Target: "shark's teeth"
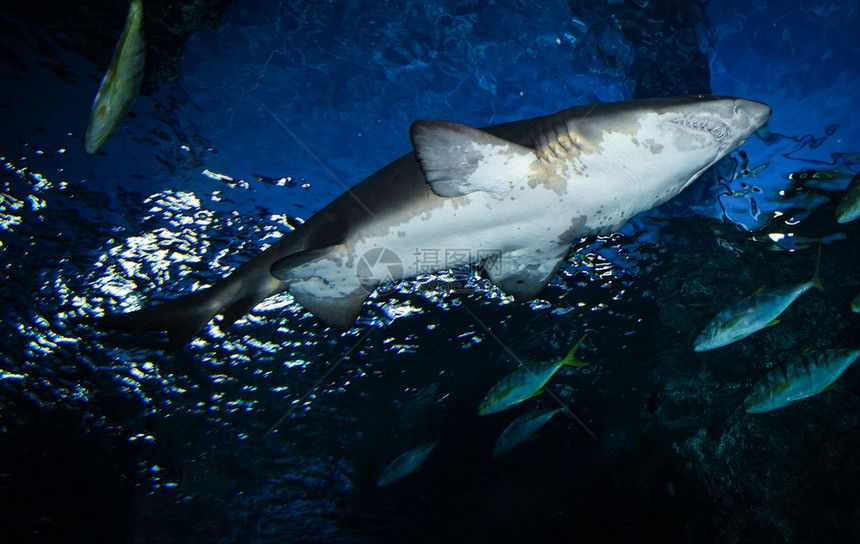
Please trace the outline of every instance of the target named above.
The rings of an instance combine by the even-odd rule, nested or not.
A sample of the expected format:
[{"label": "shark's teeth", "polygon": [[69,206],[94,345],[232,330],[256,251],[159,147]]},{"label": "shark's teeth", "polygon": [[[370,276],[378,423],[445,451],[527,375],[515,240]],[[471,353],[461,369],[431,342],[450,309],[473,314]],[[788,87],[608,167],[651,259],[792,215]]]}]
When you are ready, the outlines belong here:
[{"label": "shark's teeth", "polygon": [[724,142],[729,135],[730,131],[727,125],[717,118],[711,117],[695,117],[693,118],[679,118],[670,120],[670,122],[696,130],[702,131],[711,134],[714,138],[720,142]]}]

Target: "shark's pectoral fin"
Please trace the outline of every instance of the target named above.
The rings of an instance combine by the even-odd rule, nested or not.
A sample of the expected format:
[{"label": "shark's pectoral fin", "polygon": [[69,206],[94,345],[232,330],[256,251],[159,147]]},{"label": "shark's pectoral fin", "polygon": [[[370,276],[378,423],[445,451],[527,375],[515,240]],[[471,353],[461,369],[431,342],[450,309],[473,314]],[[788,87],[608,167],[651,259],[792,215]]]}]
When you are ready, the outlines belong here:
[{"label": "shark's pectoral fin", "polygon": [[537,296],[546,286],[555,274],[568,252],[568,246],[555,244],[539,248],[529,249],[521,249],[503,252],[484,262],[484,268],[494,282],[504,291],[514,296],[515,300],[522,301],[529,300]]},{"label": "shark's pectoral fin", "polygon": [[534,174],[539,162],[533,150],[477,129],[455,123],[440,121],[416,121],[412,126],[410,132],[417,159],[428,183],[437,195],[445,197],[461,196],[478,191],[490,193],[500,198]]}]

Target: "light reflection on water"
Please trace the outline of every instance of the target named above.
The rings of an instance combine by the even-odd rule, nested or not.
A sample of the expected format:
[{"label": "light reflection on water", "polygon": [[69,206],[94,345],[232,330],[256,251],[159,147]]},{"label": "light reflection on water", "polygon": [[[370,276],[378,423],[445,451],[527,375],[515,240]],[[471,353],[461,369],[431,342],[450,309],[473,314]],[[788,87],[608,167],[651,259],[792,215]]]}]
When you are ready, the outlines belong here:
[{"label": "light reflection on water", "polygon": [[[152,353],[143,348],[111,347],[114,335],[97,333],[70,327],[71,317],[97,315],[103,310],[124,311],[135,309],[159,296],[173,296],[209,285],[216,277],[227,273],[262,244],[274,242],[286,228],[302,221],[283,214],[250,219],[205,205],[218,202],[197,192],[168,189],[137,198],[141,214],[133,234],[131,227],[115,229],[86,264],[78,262],[50,278],[50,289],[67,308],[57,321],[37,314],[32,324],[18,323],[18,333],[29,340],[23,354],[30,360],[54,356],[61,345],[78,344],[75,359],[97,371],[122,394],[134,399],[144,412],[166,418],[179,409],[207,417],[210,422],[232,428],[236,417],[269,412],[273,394],[280,406],[301,405],[292,418],[326,404],[325,398],[361,389],[364,380],[382,378],[374,362],[385,354],[394,357],[421,352],[423,345],[409,321],[420,315],[428,331],[463,304],[496,309],[492,327],[504,329],[520,307],[512,304],[512,299],[483,278],[464,270],[436,274],[400,283],[392,295],[372,297],[360,321],[362,327],[377,328],[389,337],[374,342],[372,351],[363,348],[347,356],[341,365],[345,369],[306,395],[314,383],[315,368],[323,361],[335,365],[342,347],[356,339],[355,330],[338,338],[302,311],[287,293],[270,298],[228,331],[221,331],[216,322],[208,326],[201,339],[195,340],[181,359],[204,370],[205,385],[186,378],[186,369],[176,368],[169,358],[154,361]],[[608,312],[613,301],[622,301],[632,278],[648,273],[648,265],[631,230],[631,238],[607,237],[581,244],[550,289],[549,299],[529,303],[536,321],[549,314],[558,319],[576,319],[585,330],[592,315]],[[73,366],[42,383],[54,398],[67,398],[86,403],[95,384],[63,387],[65,371],[72,379],[79,370]],[[460,332],[447,323],[445,334],[463,351],[487,340],[485,331],[466,321]],[[33,192],[51,192],[51,200],[64,197],[48,179],[18,174]],[[3,203],[10,211],[26,205],[10,195]],[[461,287],[453,294],[434,287],[455,282]],[[37,217],[47,204],[41,199],[28,210]],[[593,292],[608,291],[585,302],[582,290]],[[243,420],[237,430],[254,435]],[[88,339],[79,343],[76,332]],[[401,392],[407,395],[415,388],[404,388]],[[395,321],[405,324],[392,330]],[[211,391],[200,399],[203,389]]]},{"label": "light reflection on water", "polygon": [[[580,242],[542,299],[520,305],[482,277],[460,269],[398,283],[390,293],[371,296],[356,327],[342,335],[326,329],[285,293],[271,297],[225,332],[215,320],[188,348],[173,354],[151,349],[134,339],[94,330],[79,318],[135,309],[161,297],[170,298],[204,287],[303,222],[280,206],[300,213],[304,197],[316,197],[318,183],[308,192],[280,184],[265,188],[204,164],[214,151],[200,136],[188,140],[160,119],[161,131],[153,144],[140,143],[147,131],[130,126],[131,141],[117,141],[117,148],[138,150],[161,145],[170,150],[156,157],[164,172],[138,156],[119,166],[118,151],[94,158],[118,169],[98,177],[98,166],[83,166],[77,139],[63,129],[53,146],[36,140],[0,148],[4,166],[0,199],[0,240],[7,305],[3,314],[4,351],[0,355],[0,392],[11,398],[28,398],[37,406],[70,406],[103,421],[130,442],[153,448],[166,442],[165,453],[147,453],[139,474],[152,493],[180,489],[184,496],[207,494],[204,475],[194,484],[193,464],[217,471],[247,454],[248,466],[228,469],[264,472],[259,465],[276,462],[282,470],[265,472],[264,484],[252,493],[227,493],[238,512],[266,512],[272,529],[307,518],[319,523],[338,509],[333,498],[353,494],[358,466],[369,472],[374,460],[330,454],[362,443],[382,427],[406,438],[436,433],[444,407],[473,393],[478,377],[506,370],[511,362],[473,361],[497,351],[491,334],[471,318],[472,312],[520,352],[537,358],[552,356],[567,347],[574,333],[590,331],[596,347],[643,330],[643,308],[669,240],[685,240],[672,229],[671,220],[691,214],[725,219],[738,227],[704,240],[718,251],[736,252],[752,236],[764,246],[793,250],[821,239],[839,240],[840,232],[808,227],[810,214],[829,204],[860,167],[857,155],[833,154],[831,162],[797,158],[826,144],[832,136],[774,136],[750,141],[746,158],[736,155],[699,183],[700,208],[684,208],[693,196],[630,223],[621,234]],[[611,372],[608,366],[594,365],[560,388],[565,399]],[[218,458],[218,445],[253,444]],[[261,437],[284,413],[288,416],[268,440]],[[464,360],[439,360],[440,345]],[[301,166],[277,179],[301,179]],[[141,102],[170,101],[169,92]],[[139,122],[154,123],[150,116],[140,115]]]}]

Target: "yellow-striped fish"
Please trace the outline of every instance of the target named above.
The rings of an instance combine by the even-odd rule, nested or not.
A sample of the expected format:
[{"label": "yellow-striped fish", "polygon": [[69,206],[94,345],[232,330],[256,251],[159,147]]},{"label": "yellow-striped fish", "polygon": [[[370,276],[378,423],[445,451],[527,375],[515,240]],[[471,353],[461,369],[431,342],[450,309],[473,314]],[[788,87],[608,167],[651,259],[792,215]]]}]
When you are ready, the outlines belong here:
[{"label": "yellow-striped fish", "polygon": [[534,437],[534,434],[550,420],[555,415],[563,410],[563,408],[556,408],[541,411],[534,410],[523,415],[517,418],[506,427],[497,440],[492,455],[493,458],[498,458],[507,454],[520,444]]},{"label": "yellow-striped fish", "polygon": [[142,27],[143,17],[143,0],[131,0],[129,10],[124,28],[113,55],[110,66],[102,80],[97,94],[94,100],[85,138],[85,150],[91,154],[95,153],[113,133],[129,110],[140,89],[144,71],[145,55],[145,45]]},{"label": "yellow-striped fish", "polygon": [[860,217],[860,172],[854,176],[848,187],[836,211],[836,218],[839,223],[846,223],[854,220]]},{"label": "yellow-striped fish", "polygon": [[813,287],[823,290],[819,277],[820,247],[814,277],[809,281],[793,286],[760,291],[728,307],[712,319],[694,342],[694,351],[699,352],[707,351],[733,343],[778,322],[777,318],[799,297]]},{"label": "yellow-striped fish", "polygon": [[797,401],[810,397],[827,390],[860,355],[860,349],[834,349],[805,354],[789,363],[785,368],[779,367],[772,371],[760,382],[755,387],[744,403],[745,412],[753,414],[766,412],[782,408]]},{"label": "yellow-striped fish", "polygon": [[421,445],[402,454],[384,468],[377,483],[377,487],[384,487],[418,470],[425,460],[436,446],[436,442]]},{"label": "yellow-striped fish", "polygon": [[564,358],[557,361],[533,363],[527,366],[522,366],[495,384],[487,394],[479,406],[479,415],[487,415],[505,410],[539,394],[548,381],[564,366],[582,367],[588,364],[575,358],[575,353],[587,336],[583,335]]}]

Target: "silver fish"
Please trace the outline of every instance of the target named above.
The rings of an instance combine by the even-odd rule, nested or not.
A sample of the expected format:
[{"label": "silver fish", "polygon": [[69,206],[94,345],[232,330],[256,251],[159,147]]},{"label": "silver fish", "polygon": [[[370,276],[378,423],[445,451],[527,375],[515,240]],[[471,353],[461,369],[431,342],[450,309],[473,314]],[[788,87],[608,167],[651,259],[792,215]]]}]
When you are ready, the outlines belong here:
[{"label": "silver fish", "polygon": [[87,153],[94,154],[114,132],[129,110],[139,91],[143,77],[145,60],[145,42],[142,28],[143,16],[143,0],[131,0],[124,28],[113,54],[110,66],[102,80],[93,104],[91,113],[85,136],[85,148]]},{"label": "silver fish", "polygon": [[557,408],[540,411],[534,410],[522,415],[511,422],[500,435],[495,444],[492,456],[496,458],[506,455],[521,443],[532,438],[535,432],[545,425],[552,417],[563,410],[562,408]]},{"label": "silver fish", "polygon": [[534,363],[520,367],[494,385],[487,394],[479,406],[479,415],[487,415],[505,410],[539,394],[547,382],[564,366],[582,367],[589,364],[578,360],[574,357],[575,353],[587,336],[583,335],[564,358],[554,362],[546,362]]},{"label": "silver fish", "polygon": [[854,176],[848,187],[836,211],[836,218],[839,223],[846,223],[854,220],[860,217],[860,172]]},{"label": "silver fish", "polygon": [[811,280],[794,286],[761,291],[738,302],[725,309],[712,319],[695,341],[694,349],[697,353],[721,347],[738,341],[766,327],[777,323],[777,318],[799,297],[813,287],[823,290],[819,277],[819,269],[817,264],[815,274]]},{"label": "silver fish", "polygon": [[762,413],[782,408],[792,403],[815,395],[825,390],[838,379],[843,372],[860,356],[860,349],[835,349],[808,353],[791,362],[784,368],[778,368],[772,371],[760,382],[755,387],[743,404],[747,413]]},{"label": "silver fish", "polygon": [[383,470],[377,483],[377,487],[384,487],[416,471],[423,463],[436,446],[436,442],[423,444],[400,455]]}]

